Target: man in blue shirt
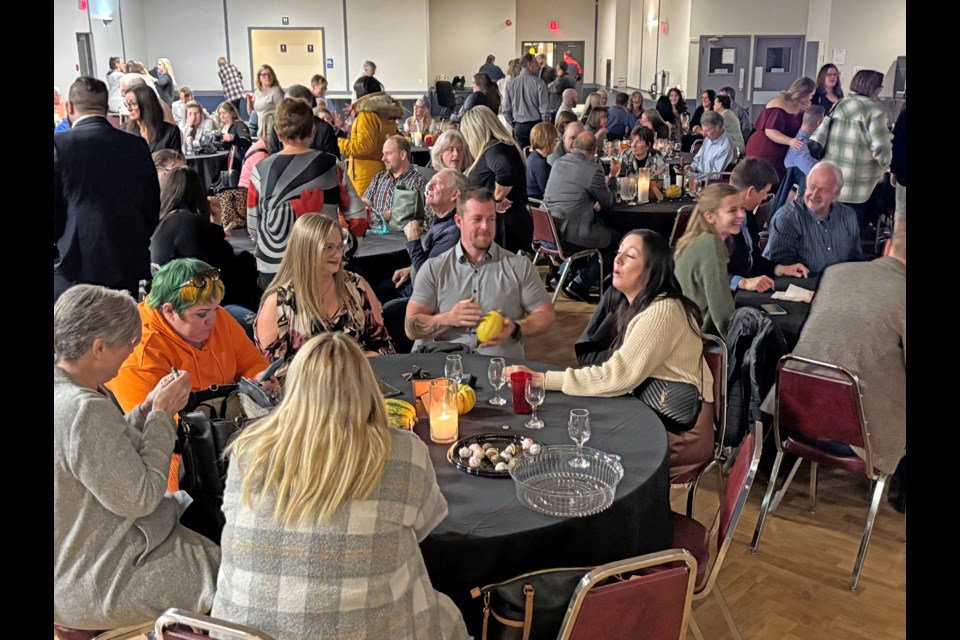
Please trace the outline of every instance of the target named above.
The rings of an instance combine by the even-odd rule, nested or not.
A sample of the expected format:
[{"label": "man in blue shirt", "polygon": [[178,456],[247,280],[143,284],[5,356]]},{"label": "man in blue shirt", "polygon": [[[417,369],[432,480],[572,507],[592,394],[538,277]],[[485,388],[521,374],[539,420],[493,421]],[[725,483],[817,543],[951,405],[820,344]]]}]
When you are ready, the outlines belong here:
[{"label": "man in blue shirt", "polygon": [[505,74],[501,68],[495,64],[495,56],[491,54],[486,57],[486,63],[479,68],[479,73],[485,73],[495,82],[505,77]]},{"label": "man in blue shirt", "polygon": [[830,265],[845,262],[862,260],[858,220],[855,211],[848,206],[835,201],[843,186],[842,171],[833,163],[823,161],[814,165],[807,177],[806,189],[802,201],[798,198],[775,212],[770,222],[770,237],[763,256],[779,265],[801,263],[807,267],[811,275],[818,275]]},{"label": "man in blue shirt", "polygon": [[703,145],[690,164],[691,169],[700,175],[723,172],[737,157],[737,151],[724,130],[722,116],[713,111],[706,111],[701,118],[701,127],[703,131],[704,139]]},{"label": "man in blue shirt", "polygon": [[629,99],[628,94],[621,92],[617,92],[615,96],[615,105],[611,106],[608,111],[607,134],[607,140],[620,140],[629,137],[630,133],[637,124],[637,118],[625,109]]}]

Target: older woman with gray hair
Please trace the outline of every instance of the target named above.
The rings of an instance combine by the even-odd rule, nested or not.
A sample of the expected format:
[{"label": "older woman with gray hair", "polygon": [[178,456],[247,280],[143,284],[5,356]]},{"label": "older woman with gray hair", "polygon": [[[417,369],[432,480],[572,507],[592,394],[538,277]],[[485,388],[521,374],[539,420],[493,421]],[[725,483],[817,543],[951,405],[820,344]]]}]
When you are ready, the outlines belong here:
[{"label": "older woman with gray hair", "polygon": [[82,283],[65,292],[54,307],[54,623],[81,629],[104,629],[135,625],[155,618],[168,607],[207,612],[212,605],[220,556],[219,548],[211,541],[179,524],[185,505],[183,493],[166,495],[168,469],[176,438],[176,423],[173,416],[184,407],[190,393],[190,373],[174,372],[161,379],[140,404],[123,416],[102,386],[113,377],[141,339],[141,322],[136,303],[127,293]]},{"label": "older woman with gray hair", "polygon": [[465,173],[467,168],[473,164],[473,157],[462,133],[456,130],[447,130],[441,134],[431,150],[431,167],[438,172],[445,168],[455,169],[461,173]]}]

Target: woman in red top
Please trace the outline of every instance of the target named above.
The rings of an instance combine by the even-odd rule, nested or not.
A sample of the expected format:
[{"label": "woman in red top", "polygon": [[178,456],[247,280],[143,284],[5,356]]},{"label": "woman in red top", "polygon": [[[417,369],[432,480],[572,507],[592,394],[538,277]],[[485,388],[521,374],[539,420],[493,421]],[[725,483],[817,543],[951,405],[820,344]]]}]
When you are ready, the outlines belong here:
[{"label": "woman in red top", "polygon": [[801,77],[793,82],[789,89],[780,93],[769,102],[759,116],[755,125],[754,134],[750,136],[745,149],[745,156],[762,158],[774,166],[781,181],[785,175],[784,158],[789,147],[800,149],[804,144],[796,136],[802,123],[803,113],[810,105],[817,85],[810,77]]}]

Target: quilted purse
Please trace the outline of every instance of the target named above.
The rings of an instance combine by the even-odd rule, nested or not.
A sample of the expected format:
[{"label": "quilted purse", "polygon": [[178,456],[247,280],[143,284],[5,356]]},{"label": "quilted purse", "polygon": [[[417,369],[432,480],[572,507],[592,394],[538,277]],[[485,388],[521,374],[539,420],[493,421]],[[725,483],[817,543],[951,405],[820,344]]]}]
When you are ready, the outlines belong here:
[{"label": "quilted purse", "polygon": [[[633,395],[642,401],[654,411],[663,423],[668,432],[677,434],[687,431],[695,425],[700,412],[703,398],[701,393],[694,384],[649,377],[633,391]],[[703,386],[703,357],[700,361],[701,387]]]}]

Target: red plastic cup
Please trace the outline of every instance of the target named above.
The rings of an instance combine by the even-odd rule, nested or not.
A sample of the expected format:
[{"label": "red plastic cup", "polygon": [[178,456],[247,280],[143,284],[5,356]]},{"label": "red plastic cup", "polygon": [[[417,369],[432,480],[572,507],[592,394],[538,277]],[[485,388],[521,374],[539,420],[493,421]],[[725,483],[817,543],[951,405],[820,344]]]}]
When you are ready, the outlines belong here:
[{"label": "red plastic cup", "polygon": [[527,380],[531,378],[531,374],[526,372],[516,372],[511,374],[511,385],[513,401],[513,406],[515,414],[531,414],[532,408],[526,400],[525,393],[525,388]]}]

